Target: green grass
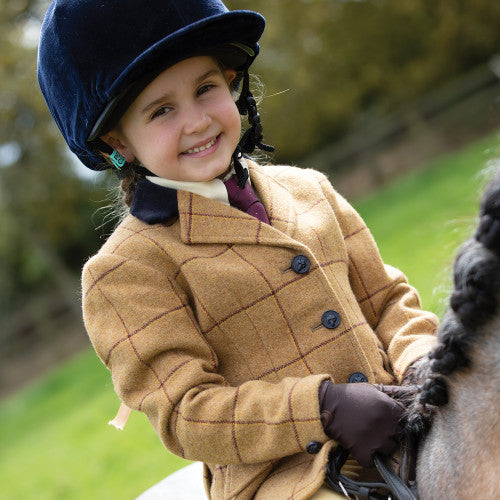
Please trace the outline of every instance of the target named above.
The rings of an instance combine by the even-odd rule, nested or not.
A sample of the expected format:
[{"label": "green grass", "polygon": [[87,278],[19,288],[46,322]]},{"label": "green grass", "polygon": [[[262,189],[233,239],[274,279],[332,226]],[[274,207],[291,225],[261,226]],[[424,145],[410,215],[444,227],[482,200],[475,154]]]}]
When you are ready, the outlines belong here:
[{"label": "green grass", "polygon": [[[107,425],[118,409],[119,402],[113,391],[110,377],[93,352],[87,351],[60,366],[36,383],[0,404],[0,500],[49,499],[131,499],[170,473],[188,463],[166,452],[144,415],[133,412],[123,433]],[[438,159],[367,198],[354,203],[373,232],[385,261],[402,269],[421,293],[424,306],[442,314],[451,263],[458,244],[470,234],[476,216],[479,196],[485,181],[480,174],[489,159],[494,157],[500,140],[498,134],[494,134],[460,151]]]},{"label": "green grass", "polygon": [[488,163],[494,161],[495,157],[499,158],[500,134],[497,132],[459,151],[439,158],[367,197],[353,203],[371,230],[385,262],[402,270],[407,276],[411,284],[419,290],[424,308],[431,310],[441,316],[444,311],[451,284],[451,269],[458,245],[471,235],[475,227],[480,198],[489,175]]},{"label": "green grass", "polygon": [[120,403],[113,390],[109,374],[93,352],[89,350],[61,366],[32,386],[4,402],[0,407],[0,496],[1,500],[50,499],[94,500],[101,499],[132,499],[149,487],[188,462],[166,452],[144,415],[133,411],[124,432],[107,425],[114,416]]}]

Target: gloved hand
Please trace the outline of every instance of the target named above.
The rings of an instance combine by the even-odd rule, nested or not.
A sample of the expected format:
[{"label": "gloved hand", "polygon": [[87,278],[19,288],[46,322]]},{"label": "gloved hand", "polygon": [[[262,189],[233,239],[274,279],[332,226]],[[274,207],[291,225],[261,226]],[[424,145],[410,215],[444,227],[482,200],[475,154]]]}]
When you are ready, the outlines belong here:
[{"label": "gloved hand", "polygon": [[363,383],[349,384],[335,384],[330,381],[324,381],[320,387],[319,392],[319,399],[321,419],[325,433],[331,438],[336,440],[351,453],[353,457],[364,467],[373,467],[372,455],[377,452],[383,455],[389,455],[398,448],[398,422],[404,411],[403,406],[393,400],[388,396],[371,385]]}]

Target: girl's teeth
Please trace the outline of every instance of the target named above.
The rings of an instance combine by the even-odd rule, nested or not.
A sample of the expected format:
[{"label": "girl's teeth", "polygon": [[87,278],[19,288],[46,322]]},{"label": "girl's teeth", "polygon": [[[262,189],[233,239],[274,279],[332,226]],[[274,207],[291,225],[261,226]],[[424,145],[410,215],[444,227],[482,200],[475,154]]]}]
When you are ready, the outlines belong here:
[{"label": "girl's teeth", "polygon": [[202,146],[198,148],[194,148],[187,151],[188,154],[196,153],[204,150],[214,145],[216,141],[216,139],[213,139],[213,140],[203,146]]}]

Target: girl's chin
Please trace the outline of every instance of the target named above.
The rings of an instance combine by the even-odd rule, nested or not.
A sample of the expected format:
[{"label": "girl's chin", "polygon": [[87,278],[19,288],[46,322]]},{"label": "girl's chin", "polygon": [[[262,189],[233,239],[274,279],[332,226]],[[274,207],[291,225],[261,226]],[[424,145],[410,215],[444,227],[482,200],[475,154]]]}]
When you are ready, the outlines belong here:
[{"label": "girl's chin", "polygon": [[215,179],[223,179],[230,172],[232,167],[230,161],[225,166],[226,162],[218,168],[218,165],[213,165],[204,172],[199,172],[198,182],[206,182],[211,181]]},{"label": "girl's chin", "polygon": [[229,165],[225,171],[221,174],[216,177],[219,179],[223,179],[228,175],[231,170],[232,167],[230,163]]}]

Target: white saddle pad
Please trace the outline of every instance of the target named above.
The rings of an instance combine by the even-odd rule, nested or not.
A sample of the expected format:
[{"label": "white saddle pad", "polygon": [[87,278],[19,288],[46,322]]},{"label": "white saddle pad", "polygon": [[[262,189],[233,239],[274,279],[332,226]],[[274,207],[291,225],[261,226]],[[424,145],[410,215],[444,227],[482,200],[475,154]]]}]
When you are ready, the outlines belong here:
[{"label": "white saddle pad", "polygon": [[207,498],[203,483],[203,464],[200,462],[195,462],[175,472],[150,488],[140,495],[136,500],[206,500]]}]

